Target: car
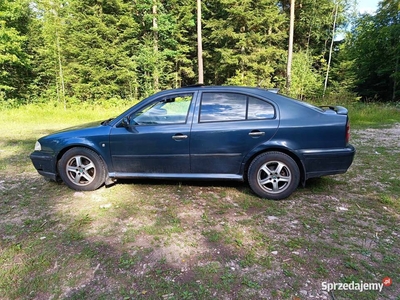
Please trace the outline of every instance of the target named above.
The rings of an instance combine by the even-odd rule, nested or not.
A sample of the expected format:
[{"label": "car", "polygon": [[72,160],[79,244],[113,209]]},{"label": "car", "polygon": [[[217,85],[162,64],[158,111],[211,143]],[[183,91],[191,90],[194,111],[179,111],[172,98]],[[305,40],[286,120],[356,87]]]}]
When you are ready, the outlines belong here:
[{"label": "car", "polygon": [[260,197],[277,200],[287,198],[310,178],[345,173],[351,165],[355,154],[355,148],[349,143],[350,129],[348,110],[341,106],[319,107],[287,97],[272,90],[254,87],[196,85],[158,92],[138,103],[117,117],[103,122],[93,127],[69,130],[42,137],[36,143],[34,152],[29,156],[38,173],[54,181],[61,179],[71,189],[82,191],[93,191],[104,185],[111,185],[118,179],[127,178],[211,180],[230,180],[247,181],[253,192]]}]

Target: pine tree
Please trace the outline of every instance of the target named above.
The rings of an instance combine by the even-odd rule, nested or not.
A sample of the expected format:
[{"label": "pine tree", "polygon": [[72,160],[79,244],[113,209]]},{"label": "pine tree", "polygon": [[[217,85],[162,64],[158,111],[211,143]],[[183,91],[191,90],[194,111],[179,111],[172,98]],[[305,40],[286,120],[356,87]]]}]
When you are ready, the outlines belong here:
[{"label": "pine tree", "polygon": [[40,0],[35,3],[35,9],[36,15],[32,23],[30,35],[30,44],[35,60],[33,61],[34,79],[34,85],[31,86],[32,94],[38,98],[56,99],[66,107],[64,70],[65,68],[65,49],[67,45],[65,41],[66,23],[67,25],[66,17],[69,8],[66,1],[62,0]]},{"label": "pine tree", "polygon": [[349,66],[349,72],[355,75],[355,91],[365,99],[376,99],[382,101],[398,101],[400,98],[400,68],[399,64],[400,50],[400,0],[393,1],[383,1],[381,2],[375,15],[361,15],[357,20],[349,38],[345,45],[342,63],[348,62]]},{"label": "pine tree", "polygon": [[0,1],[0,101],[6,101],[10,102],[14,99],[17,104],[27,98],[27,88],[31,79],[31,73],[30,60],[27,35],[30,22],[30,15],[29,2],[22,0],[15,1],[11,0]]},{"label": "pine tree", "polygon": [[175,0],[169,1],[162,1],[149,0],[145,1],[141,1],[135,5],[136,14],[135,20],[140,26],[139,34],[140,38],[138,47],[134,58],[138,65],[138,71],[140,76],[141,95],[146,96],[160,89],[171,88],[189,84],[194,82],[195,78],[193,59],[195,56],[195,39],[194,6],[191,0],[187,0],[179,1]]},{"label": "pine tree", "polygon": [[278,85],[277,75],[284,73],[286,58],[286,49],[279,47],[288,34],[283,30],[284,20],[284,15],[280,14],[279,8],[274,1],[270,0],[250,1],[250,0],[239,2],[232,0],[218,0],[206,4],[208,17],[205,21],[204,34],[207,38],[205,42],[206,64],[206,78],[210,83],[217,84],[225,83],[243,85],[259,85],[269,87]]},{"label": "pine tree", "polygon": [[132,57],[132,51],[135,46],[138,27],[132,16],[134,12],[129,1],[114,0],[97,1],[93,0],[71,1],[67,28],[64,42],[69,46],[65,48],[66,67],[64,72],[66,84],[66,90],[69,96],[74,96],[82,100],[88,100],[116,98],[134,98],[135,90],[138,85],[136,74],[136,64]]}]

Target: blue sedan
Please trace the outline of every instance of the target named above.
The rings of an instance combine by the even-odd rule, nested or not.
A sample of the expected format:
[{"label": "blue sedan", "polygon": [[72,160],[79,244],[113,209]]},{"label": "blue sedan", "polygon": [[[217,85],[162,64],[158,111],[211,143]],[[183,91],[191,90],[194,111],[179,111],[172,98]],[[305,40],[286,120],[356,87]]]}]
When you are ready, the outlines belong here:
[{"label": "blue sedan", "polygon": [[258,88],[223,86],[194,86],[159,92],[142,101],[117,117],[103,122],[98,126],[61,132],[42,137],[36,142],[35,150],[30,157],[38,173],[53,180],[61,180],[73,190],[90,191],[113,183],[119,178],[148,178],[247,181],[254,193],[263,198],[282,199],[290,196],[300,183],[304,186],[307,179],[346,172],[352,163],[355,153],[354,147],[349,144],[349,121],[347,109],[341,106],[327,107],[318,107],[280,95],[274,91]]}]

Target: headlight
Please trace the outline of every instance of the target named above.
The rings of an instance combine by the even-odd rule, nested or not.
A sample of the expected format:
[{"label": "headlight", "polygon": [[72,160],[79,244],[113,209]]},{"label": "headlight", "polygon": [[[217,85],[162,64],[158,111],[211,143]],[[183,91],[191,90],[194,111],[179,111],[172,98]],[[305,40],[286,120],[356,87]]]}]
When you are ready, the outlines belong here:
[{"label": "headlight", "polygon": [[34,150],[37,151],[41,151],[41,143],[40,145],[39,141],[36,141]]}]

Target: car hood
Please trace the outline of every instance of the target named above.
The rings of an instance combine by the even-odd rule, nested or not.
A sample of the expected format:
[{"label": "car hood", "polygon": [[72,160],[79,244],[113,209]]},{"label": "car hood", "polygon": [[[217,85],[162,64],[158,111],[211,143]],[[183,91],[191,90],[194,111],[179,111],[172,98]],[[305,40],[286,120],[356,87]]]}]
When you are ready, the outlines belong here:
[{"label": "car hood", "polygon": [[46,136],[40,138],[39,141],[41,143],[48,146],[53,145],[53,146],[58,145],[56,148],[70,144],[77,144],[84,143],[84,141],[103,140],[107,140],[111,127],[107,125],[101,125],[101,121],[97,121],[68,128],[62,130]]},{"label": "car hood", "polygon": [[77,125],[60,130],[53,133],[54,134],[62,133],[64,132],[77,131],[82,129],[93,128],[97,127],[102,126],[101,124],[105,121],[101,120],[97,120],[99,121],[95,121],[87,123]]}]

